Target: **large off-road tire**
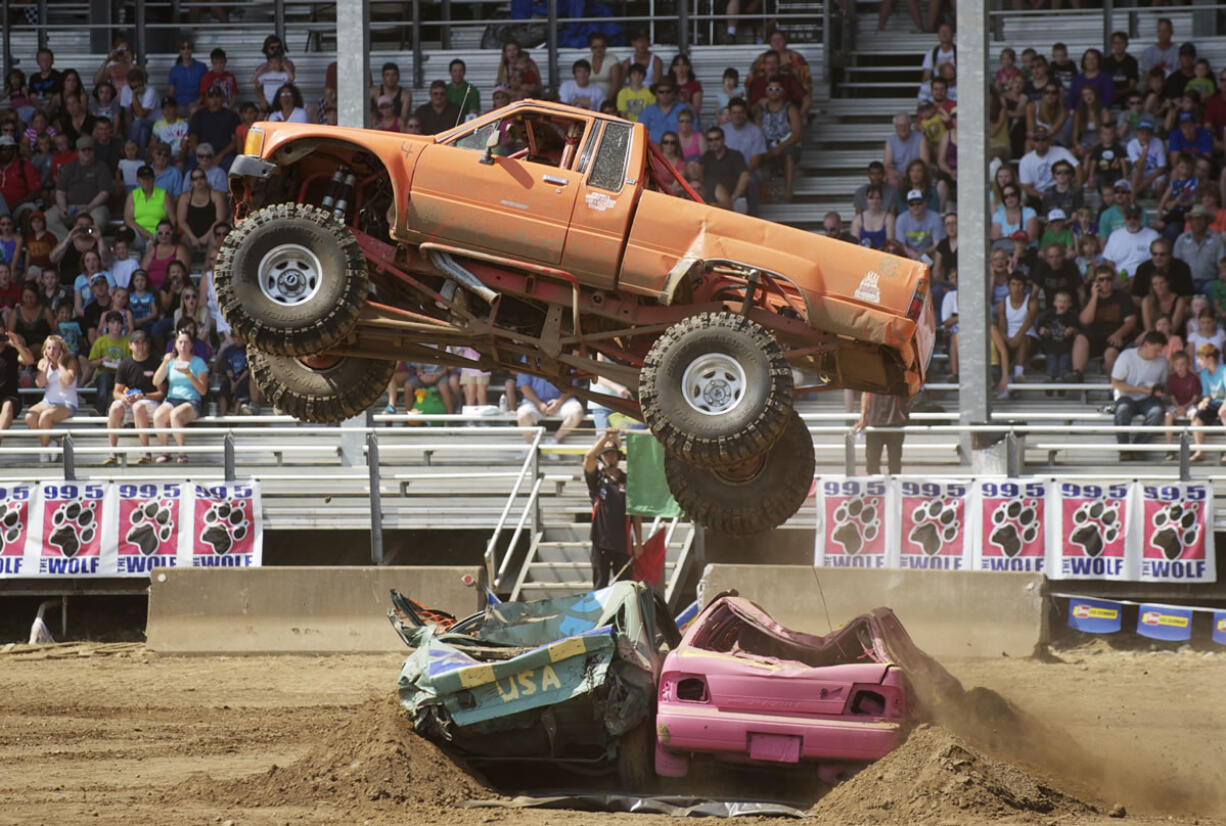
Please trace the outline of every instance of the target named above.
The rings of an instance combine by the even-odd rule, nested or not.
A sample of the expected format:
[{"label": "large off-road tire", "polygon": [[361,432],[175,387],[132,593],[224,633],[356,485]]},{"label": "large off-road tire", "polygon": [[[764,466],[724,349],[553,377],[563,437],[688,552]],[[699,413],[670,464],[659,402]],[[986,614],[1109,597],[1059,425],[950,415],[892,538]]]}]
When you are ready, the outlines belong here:
[{"label": "large off-road tire", "polygon": [[638,725],[621,735],[618,741],[617,762],[617,781],[624,791],[646,794],[653,792],[657,782],[657,778],[654,767],[654,756],[656,744],[656,733],[653,721],[649,718],[642,721]]},{"label": "large off-road tire", "polygon": [[324,209],[304,204],[282,203],[258,209],[228,234],[220,249],[216,267],[216,284],[219,306],[237,337],[268,353],[291,356],[322,353],[343,341],[352,331],[369,290],[369,276],[362,251],[350,230]]},{"label": "large off-road tire", "polygon": [[252,373],[267,400],[281,410],[303,421],[319,423],[339,422],[365,412],[385,391],[394,371],[395,362],[357,357],[336,357],[302,358],[270,354],[249,347],[248,358]]},{"label": "large off-road tire", "polygon": [[761,532],[780,525],[797,512],[806,499],[814,478],[815,463],[812,439],[803,421],[793,411],[783,433],[771,448],[760,457],[735,467],[719,469],[698,468],[672,456],[665,456],[665,468],[668,484],[678,504],[688,517],[708,528],[728,534],[741,535]]},{"label": "large off-road tire", "polygon": [[757,323],[731,312],[701,313],[682,320],[665,331],[650,349],[640,373],[639,390],[644,420],[669,454],[697,467],[714,468],[739,464],[766,452],[783,431],[793,406],[793,385],[791,369],[778,342],[771,333]]}]

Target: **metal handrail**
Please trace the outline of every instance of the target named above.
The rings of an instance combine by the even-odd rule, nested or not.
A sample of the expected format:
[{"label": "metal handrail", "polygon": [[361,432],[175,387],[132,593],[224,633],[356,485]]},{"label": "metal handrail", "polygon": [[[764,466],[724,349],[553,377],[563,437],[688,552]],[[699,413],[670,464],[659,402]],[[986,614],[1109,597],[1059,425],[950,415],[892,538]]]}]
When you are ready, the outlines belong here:
[{"label": "metal handrail", "polygon": [[[534,510],[543,479],[538,472],[538,457],[540,444],[544,434],[544,428],[537,427],[525,458],[494,530],[487,544],[484,555],[488,579],[492,587],[497,587],[505,573],[505,569],[520,537],[528,513]],[[520,518],[501,563],[495,567],[495,560],[498,540],[517,497],[524,480],[530,470],[534,478],[534,484],[521,513]]]}]

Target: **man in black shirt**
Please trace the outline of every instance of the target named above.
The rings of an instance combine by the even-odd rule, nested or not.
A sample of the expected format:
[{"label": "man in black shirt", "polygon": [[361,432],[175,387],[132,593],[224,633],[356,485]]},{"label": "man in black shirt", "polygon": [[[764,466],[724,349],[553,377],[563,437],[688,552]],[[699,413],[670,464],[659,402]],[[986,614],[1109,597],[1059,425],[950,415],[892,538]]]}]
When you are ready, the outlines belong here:
[{"label": "man in black shirt", "polygon": [[1184,42],[1179,49],[1179,66],[1167,76],[1163,90],[1163,98],[1173,101],[1181,96],[1188,81],[1194,77],[1194,68],[1197,52],[1196,47],[1190,42]]},{"label": "man in black shirt", "polygon": [[[1079,320],[1087,340],[1090,357],[1103,356],[1104,372],[1110,374],[1118,355],[1132,340],[1136,333],[1138,325],[1138,312],[1130,295],[1115,286],[1116,277],[1113,267],[1105,263],[1096,267],[1093,281],[1088,288],[1088,298],[1080,314]],[[1079,361],[1078,347],[1075,343],[1073,355],[1074,371]],[[1080,381],[1080,375],[1073,378]]]},{"label": "man in black shirt", "polygon": [[459,108],[447,100],[447,83],[441,80],[436,80],[431,83],[429,91],[429,101],[415,109],[414,116],[421,122],[422,134],[433,135],[454,128],[462,121],[462,114]]},{"label": "man in black shirt", "polygon": [[0,432],[8,429],[23,405],[19,393],[19,365],[31,365],[36,360],[20,334],[7,332],[3,320],[0,318]]},{"label": "man in black shirt", "polygon": [[82,323],[90,345],[105,331],[103,320],[105,313],[112,309],[112,298],[109,291],[110,286],[105,273],[96,273],[91,278],[89,285],[93,298],[84,308]]},{"label": "man in black shirt", "polygon": [[1066,256],[1066,249],[1061,242],[1052,242],[1043,250],[1042,257],[1031,270],[1030,276],[1032,283],[1032,297],[1040,299],[1044,309],[1050,309],[1056,292],[1067,291],[1072,296],[1074,309],[1079,305],[1079,291],[1082,281],[1075,263],[1068,260]]},{"label": "man in black shirt", "polygon": [[206,106],[198,110],[191,116],[188,129],[189,151],[189,165],[195,157],[197,147],[203,143],[208,143],[214,150],[218,165],[228,171],[235,153],[241,151],[242,147],[237,144],[236,130],[242,121],[236,112],[223,106],[224,100],[224,90],[219,86],[215,85],[208,90],[205,98]]},{"label": "man in black shirt", "polygon": [[[593,506],[591,536],[592,541],[591,558],[594,590],[603,588],[610,584],[611,575],[619,574],[629,561],[626,516],[626,476],[617,465],[622,456],[619,448],[617,431],[608,429],[584,456],[584,474]],[[636,557],[642,553],[641,534],[641,518],[635,517],[631,522],[634,534],[633,552]]]},{"label": "man in black shirt", "polygon": [[1135,272],[1130,291],[1134,298],[1142,299],[1149,294],[1152,277],[1156,272],[1166,275],[1172,291],[1176,294],[1190,299],[1196,292],[1191,270],[1187,263],[1172,256],[1172,242],[1163,236],[1152,240],[1149,250],[1151,258],[1140,265]]},{"label": "man in black shirt", "polygon": [[744,197],[750,184],[750,175],[743,156],[739,151],[729,151],[726,146],[724,132],[718,127],[711,127],[706,134],[709,149],[687,171],[694,182],[698,184],[705,200],[726,209],[732,209],[737,199]]},{"label": "man in black shirt", "polygon": [[[148,433],[153,414],[165,396],[165,382],[160,386],[153,382],[153,377],[162,360],[152,354],[148,334],[143,330],[137,329],[128,337],[132,355],[122,360],[117,368],[112,402],[108,412],[108,430],[115,431],[130,423],[135,423],[141,444],[147,448],[149,444]],[[119,464],[118,454],[112,453],[103,464],[109,465]],[[117,447],[118,434],[113,432],[108,437],[111,448]],[[137,463],[148,464],[152,457],[147,452]]]}]

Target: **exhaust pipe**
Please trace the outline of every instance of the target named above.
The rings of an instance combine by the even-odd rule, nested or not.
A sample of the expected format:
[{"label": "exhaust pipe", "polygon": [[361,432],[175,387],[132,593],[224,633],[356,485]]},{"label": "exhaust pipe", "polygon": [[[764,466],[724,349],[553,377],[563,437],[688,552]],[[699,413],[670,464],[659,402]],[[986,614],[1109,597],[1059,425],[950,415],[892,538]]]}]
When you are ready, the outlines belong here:
[{"label": "exhaust pipe", "polygon": [[474,274],[459,263],[448,253],[437,250],[430,250],[429,257],[432,263],[457,283],[467,288],[479,296],[488,303],[493,303],[497,295],[494,291],[482,283]]}]

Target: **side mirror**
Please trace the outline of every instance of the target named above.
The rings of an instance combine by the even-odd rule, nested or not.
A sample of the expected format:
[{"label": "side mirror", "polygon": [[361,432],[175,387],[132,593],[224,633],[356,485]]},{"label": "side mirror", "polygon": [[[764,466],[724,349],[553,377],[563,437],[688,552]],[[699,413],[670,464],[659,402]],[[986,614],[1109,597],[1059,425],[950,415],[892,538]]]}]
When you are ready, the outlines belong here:
[{"label": "side mirror", "polygon": [[484,156],[480,159],[480,163],[493,166],[494,162],[493,150],[500,144],[498,130],[495,126],[487,137]]}]

